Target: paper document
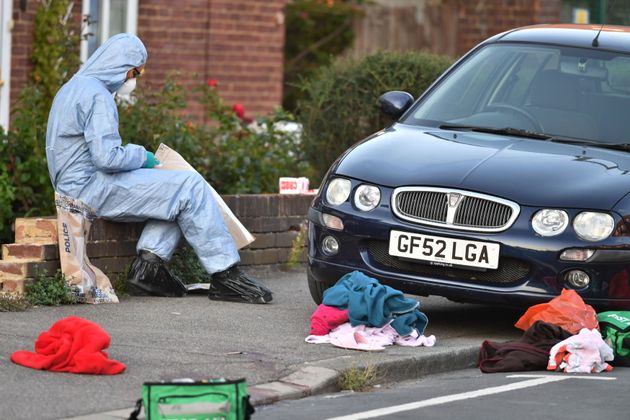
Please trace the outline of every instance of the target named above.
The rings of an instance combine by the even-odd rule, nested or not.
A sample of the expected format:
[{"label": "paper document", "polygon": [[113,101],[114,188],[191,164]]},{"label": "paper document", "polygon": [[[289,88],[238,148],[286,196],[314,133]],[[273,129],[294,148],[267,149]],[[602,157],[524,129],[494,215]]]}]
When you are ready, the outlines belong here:
[{"label": "paper document", "polygon": [[[226,225],[237,246],[237,249],[241,249],[254,241],[255,237],[247,230],[233,213],[221,197],[210,184],[208,184],[219,207]],[[154,156],[160,161],[160,167],[157,169],[174,170],[187,170],[196,171],[179,153],[164,144],[160,144]]]}]

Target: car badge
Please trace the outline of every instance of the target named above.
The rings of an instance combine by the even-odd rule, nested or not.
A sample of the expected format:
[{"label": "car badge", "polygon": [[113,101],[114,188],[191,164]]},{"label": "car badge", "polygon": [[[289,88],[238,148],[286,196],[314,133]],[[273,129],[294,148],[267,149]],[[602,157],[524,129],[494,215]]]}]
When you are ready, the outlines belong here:
[{"label": "car badge", "polygon": [[449,207],[456,207],[460,201],[462,197],[462,195],[458,193],[449,193],[448,196],[448,203]]}]

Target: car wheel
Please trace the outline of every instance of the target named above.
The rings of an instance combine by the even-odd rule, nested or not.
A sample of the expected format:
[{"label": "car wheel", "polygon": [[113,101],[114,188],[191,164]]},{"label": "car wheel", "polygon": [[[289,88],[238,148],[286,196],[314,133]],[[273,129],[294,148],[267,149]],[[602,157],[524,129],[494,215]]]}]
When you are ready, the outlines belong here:
[{"label": "car wheel", "polygon": [[323,295],[324,291],[333,285],[335,283],[320,282],[315,279],[310,272],[306,274],[310,293],[313,300],[317,305],[321,304],[323,300]]}]

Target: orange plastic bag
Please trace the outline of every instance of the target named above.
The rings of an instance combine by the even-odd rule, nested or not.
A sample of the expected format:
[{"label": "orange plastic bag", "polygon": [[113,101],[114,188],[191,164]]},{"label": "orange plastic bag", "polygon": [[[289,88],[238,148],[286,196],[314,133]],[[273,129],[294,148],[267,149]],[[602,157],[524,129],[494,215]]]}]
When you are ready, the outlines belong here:
[{"label": "orange plastic bag", "polygon": [[514,326],[525,331],[537,320],[544,321],[559,326],[572,334],[577,334],[582,328],[595,329],[599,329],[599,325],[597,319],[595,310],[584,302],[577,292],[567,289],[563,289],[560,295],[545,303],[538,304],[530,307],[521,317]]}]

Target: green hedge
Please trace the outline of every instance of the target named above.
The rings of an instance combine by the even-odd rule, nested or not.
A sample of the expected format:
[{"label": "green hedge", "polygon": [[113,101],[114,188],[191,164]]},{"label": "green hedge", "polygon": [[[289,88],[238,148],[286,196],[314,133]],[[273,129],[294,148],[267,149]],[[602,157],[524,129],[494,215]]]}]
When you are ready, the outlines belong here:
[{"label": "green hedge", "polygon": [[298,105],[299,119],[304,128],[303,147],[305,156],[316,172],[313,180],[317,185],[329,167],[340,154],[353,144],[388,124],[377,107],[377,98],[389,90],[401,90],[406,91],[417,97],[453,62],[452,58],[421,52],[400,53],[396,52],[382,52],[356,60],[339,59],[330,66],[321,69],[314,77],[303,82],[301,87],[306,97]]},{"label": "green hedge", "polygon": [[[210,182],[220,194],[256,193],[275,193],[278,189],[278,178],[284,176],[308,176],[310,169],[302,154],[297,134],[283,130],[283,124],[292,121],[293,116],[279,109],[265,116],[252,120],[238,114],[244,109],[239,105],[236,109],[224,103],[219,94],[220,86],[213,81],[212,86],[203,84],[196,89],[197,97],[207,113],[208,124],[195,123],[190,117],[183,115],[188,98],[183,88],[169,79],[160,90],[139,89],[134,104],[119,102],[120,134],[125,143],[141,144],[149,150],[155,150],[160,143],[164,143],[177,151]],[[45,122],[33,125],[26,124],[30,116],[34,120],[38,115],[27,112],[28,98],[23,95],[20,104],[21,113],[8,136],[0,132],[0,243],[12,243],[13,235],[10,226],[14,217],[54,215],[53,192],[46,164],[45,147]],[[37,91],[29,87],[24,91]]]},{"label": "green hedge", "polygon": [[276,193],[278,189],[278,178],[284,176],[300,176],[309,173],[309,168],[302,155],[299,146],[299,138],[295,133],[283,131],[282,124],[294,120],[292,115],[278,108],[268,115],[251,120],[239,112],[247,113],[241,105],[228,106],[220,96],[220,83],[213,80],[196,88],[194,93],[206,113],[207,124],[195,123],[190,117],[182,116],[188,99],[183,87],[168,79],[160,91],[141,90],[134,105],[119,104],[120,134],[125,141],[142,145],[154,151],[161,142],[178,151],[221,194],[258,193]]},{"label": "green hedge", "polygon": [[292,0],[286,3],[285,16],[284,77],[283,106],[286,110],[295,111],[296,103],[301,99],[299,87],[299,81],[310,77],[319,67],[329,65],[335,58],[351,47],[355,36],[353,24],[364,15],[361,5],[367,2],[363,0],[338,0],[333,2],[316,0]]}]

